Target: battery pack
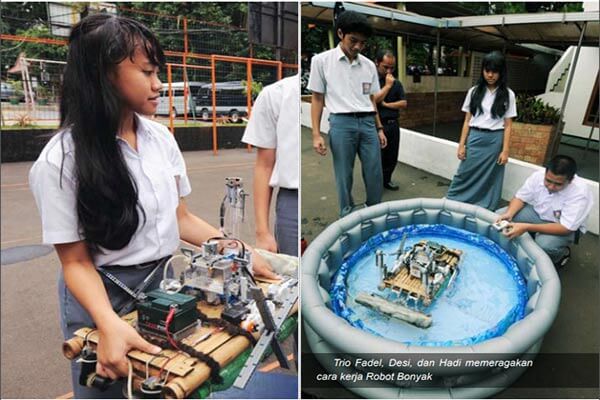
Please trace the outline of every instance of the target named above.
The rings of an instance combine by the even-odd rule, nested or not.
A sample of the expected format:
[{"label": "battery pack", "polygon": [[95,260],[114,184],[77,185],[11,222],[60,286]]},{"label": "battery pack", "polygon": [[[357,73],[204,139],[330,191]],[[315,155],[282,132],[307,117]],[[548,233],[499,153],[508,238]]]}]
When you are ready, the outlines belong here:
[{"label": "battery pack", "polygon": [[167,338],[166,323],[167,317],[173,308],[175,309],[174,314],[169,326],[169,334],[174,338],[178,340],[186,336],[192,332],[197,324],[198,314],[195,297],[179,293],[169,294],[158,289],[146,294],[146,299],[137,304],[138,319],[137,323],[137,327],[139,331],[152,334],[163,338]]}]

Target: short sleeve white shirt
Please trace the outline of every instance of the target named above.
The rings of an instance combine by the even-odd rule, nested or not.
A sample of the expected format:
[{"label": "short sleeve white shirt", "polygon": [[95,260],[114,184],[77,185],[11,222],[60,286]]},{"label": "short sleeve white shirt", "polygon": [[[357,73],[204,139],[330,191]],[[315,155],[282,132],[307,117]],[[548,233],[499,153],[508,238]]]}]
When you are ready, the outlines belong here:
[{"label": "short sleeve white shirt", "polygon": [[338,45],[333,49],[317,54],[312,58],[308,89],[314,92],[323,93],[327,109],[332,113],[367,112],[375,111],[369,95],[377,93],[380,89],[377,71],[374,63],[366,57],[360,54],[351,62]]},{"label": "short sleeve white shirt", "polygon": [[[469,127],[475,127],[493,130],[499,130],[504,128],[504,119],[509,118],[513,118],[517,116],[516,102],[514,93],[510,88],[508,89],[509,97],[508,105],[505,114],[502,118],[494,118],[491,111],[496,96],[497,88],[491,91],[487,88],[481,104],[483,112],[476,115],[473,115],[469,123]],[[468,92],[462,107],[462,112],[470,112],[470,107],[471,97],[475,87],[472,87]]]},{"label": "short sleeve white shirt", "polygon": [[585,222],[593,206],[593,199],[591,191],[585,182],[579,177],[575,175],[572,181],[562,190],[551,194],[544,185],[545,171],[541,170],[531,175],[525,182],[515,195],[519,199],[533,206],[536,212],[542,220],[559,223],[569,230],[574,231],[579,229],[585,233]]},{"label": "short sleeve white shirt", "polygon": [[[102,252],[93,254],[93,260],[96,266],[111,265],[134,265],[158,259],[174,253],[179,244],[179,237],[176,210],[180,198],[192,192],[183,157],[173,136],[165,126],[137,115],[137,152],[132,149],[127,142],[117,137],[126,163],[137,185],[139,203],[145,212],[146,222],[140,211],[140,225],[127,246],[119,250],[109,250],[101,248]],[[43,242],[47,244],[69,243],[86,239],[79,227],[76,204],[76,180],[74,168],[74,146],[70,130],[65,130],[55,135],[44,148],[29,173],[29,182],[42,220]],[[64,151],[64,161],[61,181],[60,174]]]},{"label": "short sleeve white shirt", "polygon": [[286,78],[264,88],[259,95],[252,109],[251,117],[244,134],[242,141],[259,148],[276,149],[275,163],[269,184],[273,187],[281,187],[291,189],[299,189],[299,160],[298,156],[299,146],[299,74],[294,76]]}]

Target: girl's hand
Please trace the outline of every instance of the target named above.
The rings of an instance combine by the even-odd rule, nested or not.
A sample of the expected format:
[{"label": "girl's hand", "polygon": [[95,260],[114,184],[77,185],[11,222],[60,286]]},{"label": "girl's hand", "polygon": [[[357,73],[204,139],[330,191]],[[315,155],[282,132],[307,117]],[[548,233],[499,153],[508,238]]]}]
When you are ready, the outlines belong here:
[{"label": "girl's hand", "polygon": [[466,159],[466,148],[464,144],[459,144],[457,152],[457,158],[462,161]]},{"label": "girl's hand", "polygon": [[256,233],[256,247],[262,249],[275,253],[277,252],[277,243],[273,235],[269,232],[262,233]]},{"label": "girl's hand", "polygon": [[502,151],[498,157],[497,163],[500,165],[505,165],[508,161],[508,151]]},{"label": "girl's hand", "polygon": [[96,367],[96,372],[100,375],[114,380],[128,375],[128,364],[126,358],[127,353],[134,348],[151,354],[155,354],[161,351],[160,347],[151,344],[144,340],[131,325],[121,319],[115,314],[113,318],[98,328],[99,332],[99,337],[97,351],[98,361]]}]

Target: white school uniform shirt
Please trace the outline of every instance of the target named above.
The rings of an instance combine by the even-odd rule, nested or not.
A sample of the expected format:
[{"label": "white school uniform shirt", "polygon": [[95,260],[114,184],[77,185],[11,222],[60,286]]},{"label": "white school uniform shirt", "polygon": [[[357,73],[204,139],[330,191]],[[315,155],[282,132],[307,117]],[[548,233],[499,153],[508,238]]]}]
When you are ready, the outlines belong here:
[{"label": "white school uniform shirt", "polygon": [[570,183],[562,190],[551,194],[544,185],[545,174],[545,170],[540,170],[531,175],[525,182],[515,195],[519,199],[531,205],[542,220],[559,223],[569,230],[574,231],[580,229],[584,234],[585,230],[585,222],[593,206],[593,199],[591,191],[583,179],[575,175]]},{"label": "white school uniform shirt", "polygon": [[314,92],[323,93],[326,107],[332,113],[369,112],[375,111],[369,96],[376,93],[380,90],[378,75],[375,64],[371,60],[360,54],[351,62],[338,45],[333,49],[317,54],[312,58],[308,89]]},{"label": "white school uniform shirt", "polygon": [[[179,236],[176,212],[180,197],[188,195],[191,189],[183,157],[173,136],[165,126],[137,115],[137,152],[132,149],[127,142],[120,138],[116,138],[122,151],[127,166],[137,185],[139,203],[145,212],[146,222],[140,211],[140,225],[127,246],[119,250],[109,250],[101,248],[102,252],[92,254],[95,266],[112,265],[134,265],[158,259],[174,253],[179,244]],[[71,243],[85,239],[78,225],[76,202],[76,181],[74,167],[74,145],[70,130],[66,129],[56,134],[46,145],[29,173],[29,182],[42,220],[43,240],[45,244]],[[64,146],[64,161],[61,188],[60,174],[63,151]]]},{"label": "white school uniform shirt", "polygon": [[280,187],[290,189],[298,189],[299,185],[299,109],[300,105],[299,74],[279,81],[264,88],[259,95],[252,109],[251,117],[241,141],[257,147],[271,149],[276,149],[275,163],[269,183],[270,187]]},{"label": "white school uniform shirt", "polygon": [[[486,91],[481,103],[483,112],[476,115],[473,115],[469,123],[469,127],[475,127],[493,130],[499,130],[504,128],[504,118],[513,118],[517,116],[516,102],[514,93],[509,87],[508,89],[509,97],[508,106],[504,116],[501,118],[493,118],[491,111],[496,95],[497,89],[496,87],[492,92],[486,86]],[[470,112],[470,107],[471,97],[475,87],[472,87],[468,92],[462,107],[462,112]]]}]

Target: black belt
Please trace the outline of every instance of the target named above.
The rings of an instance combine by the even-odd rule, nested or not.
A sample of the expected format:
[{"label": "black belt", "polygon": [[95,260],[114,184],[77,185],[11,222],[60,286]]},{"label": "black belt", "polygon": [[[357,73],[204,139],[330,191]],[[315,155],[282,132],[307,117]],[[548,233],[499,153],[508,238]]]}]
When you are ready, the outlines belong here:
[{"label": "black belt", "polygon": [[333,115],[351,116],[357,118],[362,118],[370,116],[373,116],[377,113],[373,111],[371,112],[356,112],[340,113],[336,113]]},{"label": "black belt", "polygon": [[145,299],[146,297],[144,292],[153,281],[155,276],[160,273],[160,270],[165,267],[166,263],[170,256],[167,256],[160,259],[126,267],[121,266],[120,269],[127,268],[145,269],[151,267],[153,268],[143,281],[141,281],[135,288],[131,289],[110,272],[111,268],[114,272],[116,266],[118,265],[98,267],[98,271],[111,282],[132,297],[122,304],[115,310],[119,316],[126,315],[134,309],[137,302]]},{"label": "black belt", "polygon": [[152,267],[157,265],[165,261],[172,256],[169,255],[159,259],[150,261],[143,263],[132,265],[127,266],[119,265],[104,265],[100,267],[105,270],[129,268],[144,269]]},{"label": "black belt", "polygon": [[485,132],[494,132],[501,131],[504,129],[502,128],[493,130],[491,129],[475,127],[476,126],[472,126],[469,128]]},{"label": "black belt", "polygon": [[285,191],[297,193],[298,191],[298,189],[294,189],[281,187],[278,189],[281,191]]}]

